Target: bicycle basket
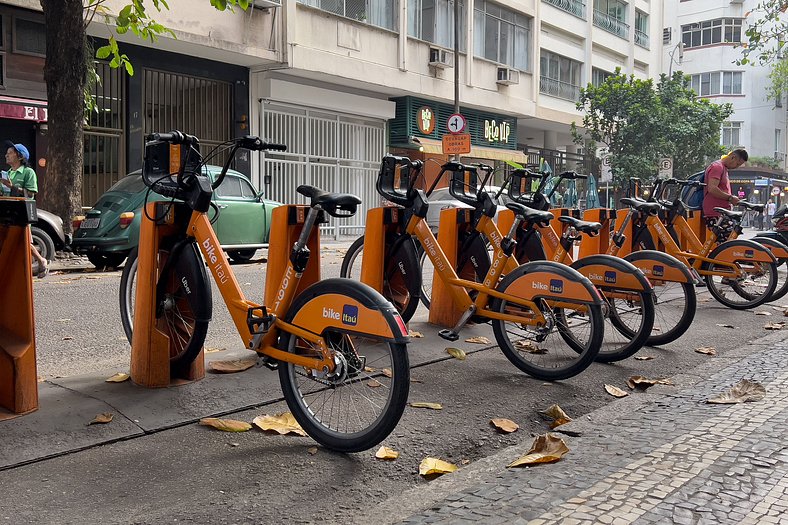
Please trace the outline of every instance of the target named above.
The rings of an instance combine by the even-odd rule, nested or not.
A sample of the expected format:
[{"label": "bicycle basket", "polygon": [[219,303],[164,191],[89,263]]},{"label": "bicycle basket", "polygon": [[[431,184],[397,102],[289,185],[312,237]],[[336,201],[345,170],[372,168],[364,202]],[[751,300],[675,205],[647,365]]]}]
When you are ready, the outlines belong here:
[{"label": "bicycle basket", "polygon": [[180,172],[187,173],[195,173],[199,170],[202,160],[199,150],[195,146],[190,147],[185,145],[175,145],[162,141],[146,143],[143,169],[146,176],[153,180],[170,175],[176,175]]}]

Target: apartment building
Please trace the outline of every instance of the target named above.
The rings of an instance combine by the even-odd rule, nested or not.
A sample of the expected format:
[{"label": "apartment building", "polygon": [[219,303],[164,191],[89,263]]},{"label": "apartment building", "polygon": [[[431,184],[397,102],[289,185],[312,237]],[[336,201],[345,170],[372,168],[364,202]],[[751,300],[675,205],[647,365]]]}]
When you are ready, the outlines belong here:
[{"label": "apartment building", "polygon": [[734,61],[742,55],[737,45],[746,40],[745,32],[749,21],[747,14],[754,10],[759,2],[755,0],[665,0],[665,25],[662,32],[663,68],[665,72],[680,70],[691,77],[692,88],[701,96],[717,103],[731,103],[735,111],[723,125],[720,139],[722,145],[729,147],[744,146],[751,156],[774,158],[783,171],[786,167],[786,112],[788,108],[784,95],[778,100],[769,100],[767,95],[769,68],[762,66],[737,66]]}]

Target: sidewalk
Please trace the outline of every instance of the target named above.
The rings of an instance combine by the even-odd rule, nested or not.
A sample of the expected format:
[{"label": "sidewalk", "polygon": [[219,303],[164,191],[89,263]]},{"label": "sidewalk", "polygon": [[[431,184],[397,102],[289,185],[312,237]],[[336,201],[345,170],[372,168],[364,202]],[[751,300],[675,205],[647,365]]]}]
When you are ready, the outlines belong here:
[{"label": "sidewalk", "polygon": [[[532,438],[525,438],[522,446],[513,447],[432,482],[428,488],[419,487],[388,500],[354,522],[361,523],[373,516],[389,516],[387,522],[414,524],[441,523],[585,524],[598,523],[693,523],[788,523],[788,341],[778,332],[749,345],[764,349],[742,359],[748,347],[733,351],[686,375],[672,378],[677,385],[693,384],[676,392],[676,387],[653,386],[644,394],[631,394],[579,420],[557,428],[570,450],[558,463],[510,470],[505,466],[525,453]],[[729,389],[743,378],[756,380],[767,388],[765,400],[735,405],[706,404],[705,400]]]}]

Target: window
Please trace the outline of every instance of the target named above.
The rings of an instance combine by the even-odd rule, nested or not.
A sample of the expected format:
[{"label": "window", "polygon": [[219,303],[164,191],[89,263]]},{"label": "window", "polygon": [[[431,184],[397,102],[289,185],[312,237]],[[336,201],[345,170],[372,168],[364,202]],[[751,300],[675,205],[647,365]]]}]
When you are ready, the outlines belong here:
[{"label": "window", "polygon": [[384,0],[298,0],[300,3],[321,9],[338,15],[392,30],[396,30],[397,26],[397,3]]},{"label": "window", "polygon": [[228,174],[222,182],[220,186],[216,188],[216,192],[219,197],[229,197],[240,198],[244,196],[241,185],[242,179]]},{"label": "window", "polygon": [[19,18],[14,18],[13,42],[14,42],[13,48],[15,52],[40,56],[45,56],[46,52],[46,37],[44,24],[36,21]]},{"label": "window", "polygon": [[[447,48],[454,49],[454,0],[408,0],[408,35],[423,40],[434,43]],[[465,4],[460,2],[460,35],[467,34],[466,25]],[[460,38],[459,51],[465,51],[465,38]],[[397,2],[391,2],[392,5],[398,5]]]},{"label": "window", "polygon": [[742,19],[727,18],[704,21],[697,23],[682,26],[682,37],[685,48],[689,48],[722,43],[741,43],[741,37]]},{"label": "window", "polygon": [[628,5],[620,0],[595,0],[593,15],[593,24],[613,34],[626,39],[629,37],[629,26],[626,22],[627,16],[626,10]]},{"label": "window", "polygon": [[784,149],[784,147],[782,143],[781,134],[781,129],[775,129],[775,143],[774,152],[777,153],[783,153]]},{"label": "window", "polygon": [[599,86],[603,84],[608,77],[612,76],[612,73],[598,68],[592,68],[592,86]]},{"label": "window", "polygon": [[645,48],[649,47],[648,15],[640,10],[636,10],[635,19],[635,43],[640,46]]},{"label": "window", "polygon": [[663,45],[668,45],[671,43],[672,37],[672,28],[663,28]]},{"label": "window", "polygon": [[476,0],[474,14],[474,54],[478,56],[525,71],[529,70],[530,45],[531,35],[530,31],[531,23],[530,18],[488,1],[484,0]]},{"label": "window", "polygon": [[727,121],[722,124],[722,138],[721,143],[723,146],[732,147],[740,145],[741,122]]},{"label": "window", "polygon": [[[692,75],[691,80],[691,88],[700,96],[711,96],[723,94],[728,95],[742,95],[742,72],[711,72]],[[722,80],[722,85],[719,84]]]},{"label": "window", "polygon": [[613,18],[620,21],[626,21],[626,2],[619,0],[595,0],[595,9],[600,12],[604,13]]},{"label": "window", "polygon": [[581,63],[548,51],[542,50],[540,60],[540,92],[549,95],[575,101],[579,98],[579,84],[582,64]]}]

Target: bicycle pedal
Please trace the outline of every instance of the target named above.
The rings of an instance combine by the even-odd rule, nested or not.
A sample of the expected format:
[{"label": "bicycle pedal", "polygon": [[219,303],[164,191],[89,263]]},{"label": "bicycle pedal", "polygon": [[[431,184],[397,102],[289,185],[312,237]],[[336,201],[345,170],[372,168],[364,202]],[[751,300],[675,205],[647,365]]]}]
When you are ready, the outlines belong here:
[{"label": "bicycle pedal", "polygon": [[273,371],[276,371],[278,368],[279,362],[270,358],[270,357],[264,355],[260,355],[256,366],[259,367],[264,366]]},{"label": "bicycle pedal", "polygon": [[453,342],[459,340],[459,334],[449,329],[443,329],[438,332],[439,336],[444,339]]}]

